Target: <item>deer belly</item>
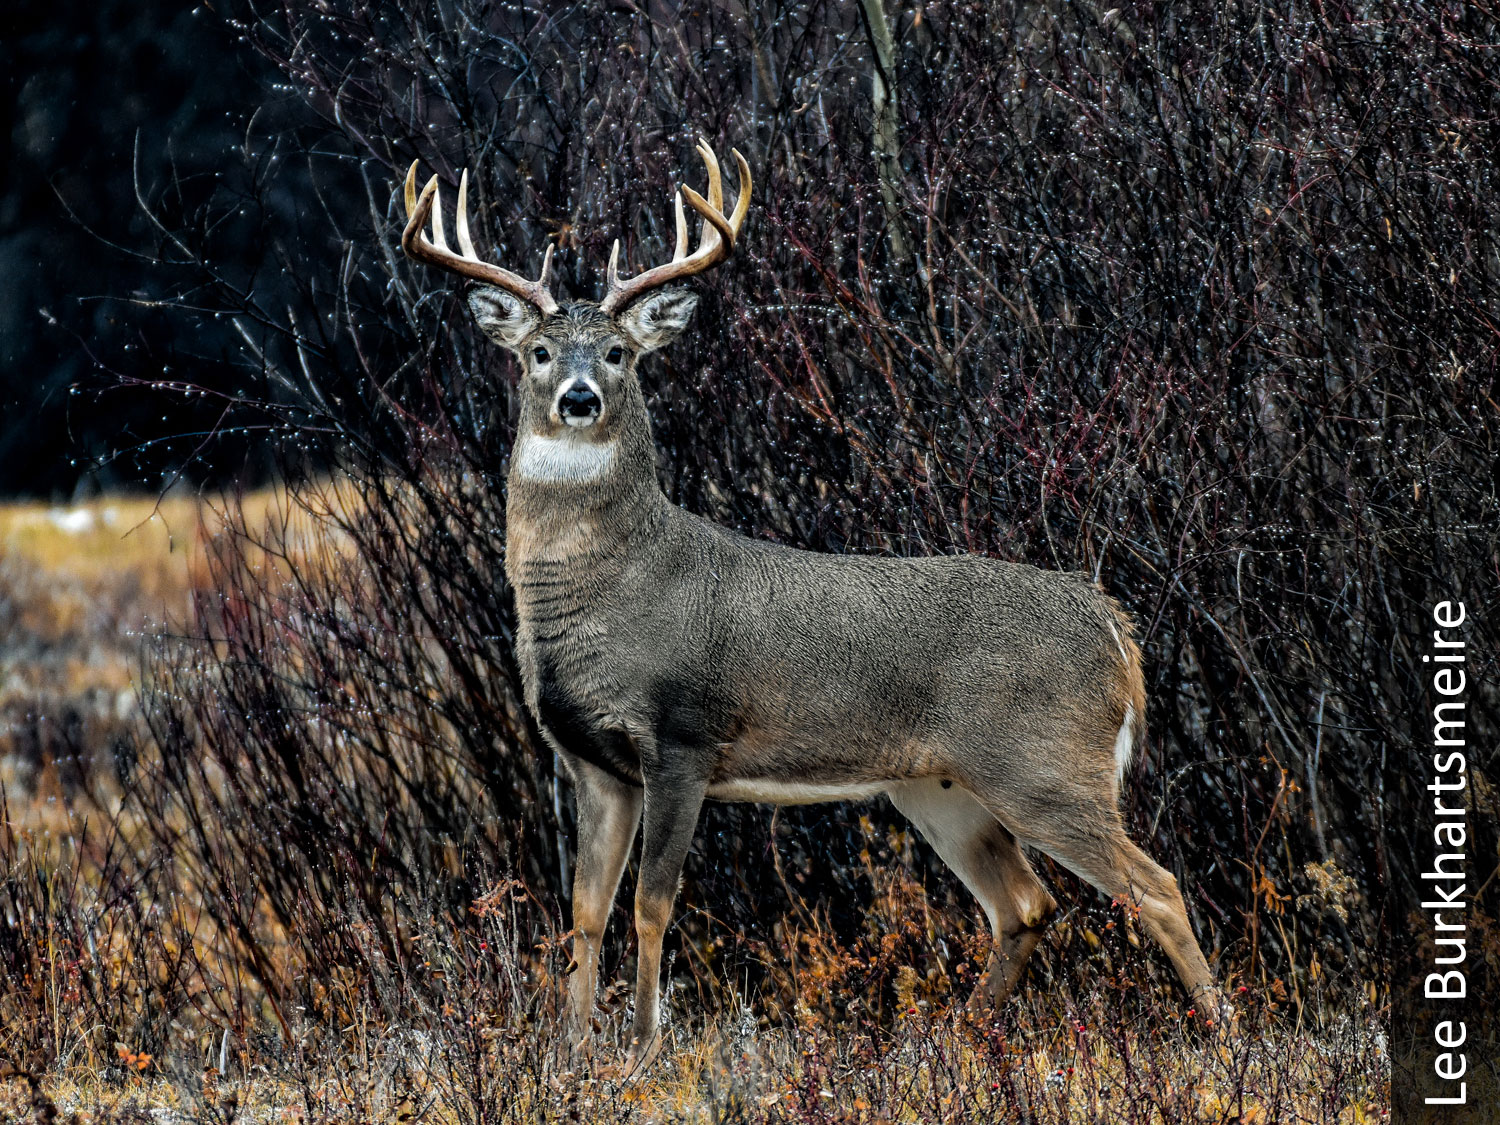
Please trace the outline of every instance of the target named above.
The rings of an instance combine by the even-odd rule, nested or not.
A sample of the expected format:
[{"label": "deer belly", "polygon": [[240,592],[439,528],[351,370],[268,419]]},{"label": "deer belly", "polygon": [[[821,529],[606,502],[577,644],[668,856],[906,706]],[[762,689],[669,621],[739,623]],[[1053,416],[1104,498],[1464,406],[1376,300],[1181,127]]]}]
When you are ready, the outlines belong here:
[{"label": "deer belly", "polygon": [[719,781],[710,785],[706,793],[710,799],[729,802],[747,802],[792,805],[840,801],[862,800],[882,793],[888,786],[887,782],[853,781],[804,781],[753,777]]}]

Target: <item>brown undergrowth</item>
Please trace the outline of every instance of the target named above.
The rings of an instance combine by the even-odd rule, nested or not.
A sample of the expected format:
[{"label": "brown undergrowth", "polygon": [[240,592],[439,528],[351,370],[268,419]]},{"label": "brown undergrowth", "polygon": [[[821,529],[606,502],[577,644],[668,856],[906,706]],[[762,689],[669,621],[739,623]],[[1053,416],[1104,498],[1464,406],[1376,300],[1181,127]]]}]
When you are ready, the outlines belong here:
[{"label": "brown undergrowth", "polygon": [[[169,1119],[199,1121],[446,1121],[1045,1122],[1376,1122],[1389,1107],[1389,1073],[1379,1011],[1350,988],[1321,990],[1304,1005],[1289,1003],[1284,986],[1238,992],[1242,1023],[1236,1039],[1202,1031],[1169,987],[1142,990],[1110,970],[1123,959],[1144,960],[1128,915],[1099,906],[1076,909],[1048,941],[1019,999],[981,1019],[960,1004],[984,947],[969,916],[938,908],[902,865],[871,865],[878,888],[865,934],[851,944],[836,941],[815,915],[785,916],[767,941],[744,943],[772,967],[752,993],[720,978],[709,1003],[699,1003],[681,957],[669,991],[669,1049],[645,1077],[623,1083],[617,1068],[628,994],[619,980],[605,991],[593,1064],[558,1053],[555,1037],[566,936],[524,885],[502,880],[463,919],[433,920],[410,936],[404,958],[328,968],[310,1009],[286,1014],[290,1027],[281,1034],[251,986],[232,1007],[202,990],[223,987],[235,969],[217,959],[212,942],[184,944],[211,927],[211,906],[109,901],[91,877],[76,877],[82,851],[50,870],[27,860],[25,838],[6,834],[8,912],[22,921],[6,952],[31,946],[28,970],[7,980],[7,1028],[0,1054],[14,1060],[0,1120],[49,1119],[44,1103],[85,1120]],[[1103,927],[1094,956],[1065,958],[1069,929]],[[151,893],[143,867],[112,889]],[[296,958],[290,943],[265,956]]]},{"label": "brown undergrowth", "polygon": [[[799,895],[798,849],[772,822],[770,861],[784,895],[754,928],[683,916],[668,981],[669,1049],[646,1076],[624,1083],[617,1068],[630,993],[621,979],[605,987],[593,1062],[560,1054],[554,1037],[568,947],[562,908],[518,879],[471,870],[475,892],[460,910],[396,886],[405,902],[337,898],[345,941],[336,959],[290,919],[262,907],[239,912],[198,863],[237,845],[230,827],[185,849],[150,818],[134,788],[154,777],[152,747],[133,707],[117,703],[82,726],[74,760],[60,768],[55,747],[7,733],[0,867],[0,1121],[445,1121],[1042,1122],[1375,1122],[1390,1103],[1380,992],[1311,972],[1238,986],[1242,1034],[1226,1039],[1200,1029],[1126,911],[1083,894],[1044,942],[1018,999],[982,1019],[962,1007],[987,953],[973,904],[929,877],[915,836],[855,807],[845,814],[860,845],[838,877],[861,893],[852,930],[830,907]],[[24,670],[13,654],[10,682],[30,685],[34,728],[107,692],[132,692],[144,622],[192,595],[212,532],[197,532],[196,504],[149,505],[5,511],[8,654],[40,653]],[[297,570],[284,520],[255,565]],[[621,910],[607,960],[611,977],[626,975],[633,950]],[[275,521],[276,497],[251,499],[256,519]],[[129,756],[85,753],[102,745],[129,746]],[[1239,952],[1219,958],[1231,983]],[[1332,884],[1321,910],[1342,901]]]}]

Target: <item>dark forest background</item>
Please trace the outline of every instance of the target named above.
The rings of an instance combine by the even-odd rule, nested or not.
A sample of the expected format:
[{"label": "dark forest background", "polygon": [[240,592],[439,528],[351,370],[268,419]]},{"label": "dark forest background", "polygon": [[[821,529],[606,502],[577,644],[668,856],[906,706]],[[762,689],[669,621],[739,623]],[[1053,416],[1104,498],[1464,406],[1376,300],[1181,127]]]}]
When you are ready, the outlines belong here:
[{"label": "dark forest background", "polygon": [[[180,0],[111,0],[83,5],[16,0],[0,10],[0,144],[6,147],[0,195],[0,494],[67,498],[80,489],[153,486],[184,467],[193,482],[239,474],[263,479],[270,468],[265,444],[222,436],[202,445],[218,412],[198,401],[152,393],[144,384],[190,370],[195,381],[233,393],[237,384],[228,360],[239,340],[226,322],[167,316],[156,304],[178,278],[156,261],[160,235],[143,211],[143,201],[172,211],[246,179],[247,127],[275,132],[288,92],[275,88],[275,70],[245,45],[212,7]],[[249,221],[237,224],[220,215],[222,266],[248,275],[268,268],[265,234]]]},{"label": "dark forest background", "polygon": [[[235,517],[213,544],[214,582],[187,632],[162,639],[146,667],[148,739],[131,793],[182,899],[214,904],[218,956],[254,980],[271,1009],[339,1019],[319,981],[335,966],[392,1018],[438,991],[410,967],[414,936],[439,918],[459,930],[498,872],[518,879],[543,915],[566,904],[568,800],[520,707],[502,562],[512,368],[468,323],[458,286],[400,259],[398,185],[412,159],[452,190],[471,169],[476,243],[524,273],[554,244],[564,293],[595,296],[613,238],[634,267],[665,253],[671,187],[700,181],[691,143],[741,148],[756,171],[755,203],[734,260],[705,282],[695,330],[644,371],[669,496],[743,532],[817,550],[909,554],[972,551],[1092,573],[1137,616],[1148,660],[1151,738],[1126,787],[1134,835],[1183,880],[1195,925],[1225,974],[1306,1001],[1363,995],[1414,949],[1412,861],[1432,850],[1419,816],[1432,724],[1418,657],[1434,600],[1471,600],[1474,854],[1493,867],[1496,619],[1500,368],[1500,105],[1494,9],[1474,2],[888,5],[811,0],[552,6],[364,0],[357,4],[97,5],[83,18],[28,4],[5,15],[10,172],[1,188],[5,488],[67,495],[85,471],[102,484],[281,479],[296,513],[275,534]],[[861,810],[719,807],[706,814],[684,891],[678,972],[708,995],[717,979],[772,979],[793,927],[861,942],[874,855],[908,872],[960,918],[964,896],[877,802]],[[1038,974],[1091,963],[1086,891],[1050,872],[1083,914],[1049,940]],[[894,988],[892,960],[854,969],[824,997]],[[1161,982],[1118,945],[1105,953],[1111,989]],[[938,956],[931,931],[895,951],[923,971]],[[288,963],[265,960],[270,932],[295,934]],[[1494,881],[1475,926],[1493,926]],[[146,879],[118,895],[166,893]]]}]

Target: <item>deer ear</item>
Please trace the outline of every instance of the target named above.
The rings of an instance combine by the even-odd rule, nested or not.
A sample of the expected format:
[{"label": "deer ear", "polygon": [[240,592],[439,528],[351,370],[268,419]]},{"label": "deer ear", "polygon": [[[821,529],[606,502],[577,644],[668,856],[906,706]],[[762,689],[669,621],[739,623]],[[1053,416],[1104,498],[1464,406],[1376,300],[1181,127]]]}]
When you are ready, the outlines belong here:
[{"label": "deer ear", "polygon": [[698,301],[698,296],[689,289],[678,287],[658,290],[647,295],[629,306],[616,317],[617,325],[641,354],[656,350],[671,342],[686,328]]},{"label": "deer ear", "polygon": [[468,305],[480,328],[490,339],[514,352],[518,351],[521,344],[539,328],[542,320],[540,311],[529,303],[499,288],[481,285],[473,288],[467,296]]}]

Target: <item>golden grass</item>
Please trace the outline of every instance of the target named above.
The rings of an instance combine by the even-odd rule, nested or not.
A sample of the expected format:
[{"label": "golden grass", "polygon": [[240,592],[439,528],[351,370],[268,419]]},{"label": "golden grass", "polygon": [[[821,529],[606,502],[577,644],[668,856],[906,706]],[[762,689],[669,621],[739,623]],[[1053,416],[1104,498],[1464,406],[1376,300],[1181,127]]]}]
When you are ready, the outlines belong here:
[{"label": "golden grass", "polygon": [[74,506],[54,506],[35,503],[14,503],[0,506],[0,552],[12,563],[32,566],[54,578],[94,586],[115,585],[131,577],[139,583],[143,599],[168,599],[186,592],[189,574],[189,557],[204,504],[191,497],[119,497]]},{"label": "golden grass", "polygon": [[[118,601],[123,591],[145,621],[182,613],[191,588],[205,581],[204,546],[223,524],[227,501],[217,497],[176,494],[164,497],[119,495],[75,505],[61,506],[30,502],[0,503],[0,562],[10,568],[28,571],[51,587],[94,594],[104,601]],[[299,512],[287,515],[289,504],[284,491],[265,488],[232,501],[245,513],[247,527],[297,525]],[[56,613],[49,621],[32,619],[34,624],[59,632],[80,627],[87,618],[87,606],[47,602],[29,609],[38,614]]]}]

